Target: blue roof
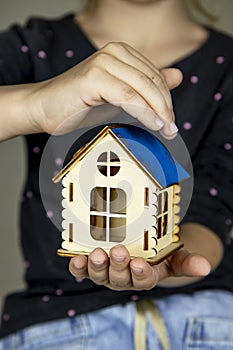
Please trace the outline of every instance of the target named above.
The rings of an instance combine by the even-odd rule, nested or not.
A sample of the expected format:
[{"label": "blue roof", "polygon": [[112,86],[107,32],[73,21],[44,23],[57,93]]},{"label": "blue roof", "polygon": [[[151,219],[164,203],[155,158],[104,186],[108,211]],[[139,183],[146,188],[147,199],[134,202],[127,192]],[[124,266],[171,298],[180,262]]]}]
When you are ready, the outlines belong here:
[{"label": "blue roof", "polygon": [[191,176],[186,171],[175,159],[164,145],[159,141],[157,137],[150,132],[139,127],[132,125],[122,124],[120,125],[109,126],[111,130],[117,138],[146,170],[163,188],[165,188],[173,184],[178,183],[186,179]]}]

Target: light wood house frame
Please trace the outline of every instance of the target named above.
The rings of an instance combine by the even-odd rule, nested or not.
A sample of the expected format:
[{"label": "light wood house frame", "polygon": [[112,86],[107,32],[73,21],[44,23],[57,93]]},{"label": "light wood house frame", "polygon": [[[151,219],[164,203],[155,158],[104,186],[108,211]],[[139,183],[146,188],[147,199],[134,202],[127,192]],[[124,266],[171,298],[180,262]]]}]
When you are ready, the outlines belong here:
[{"label": "light wood house frame", "polygon": [[62,248],[57,251],[60,256],[73,256],[79,254],[87,255],[96,247],[101,247],[108,253],[112,246],[120,243],[126,246],[132,258],[137,256],[141,256],[151,263],[157,263],[182,246],[179,237],[179,217],[180,187],[179,183],[189,177],[188,173],[183,168],[171,155],[161,142],[151,133],[141,128],[131,125],[122,124],[105,126],[92,140],[82,147],[74,154],[72,160],[52,179],[55,183],[62,180],[63,187],[62,194],[63,217]]}]

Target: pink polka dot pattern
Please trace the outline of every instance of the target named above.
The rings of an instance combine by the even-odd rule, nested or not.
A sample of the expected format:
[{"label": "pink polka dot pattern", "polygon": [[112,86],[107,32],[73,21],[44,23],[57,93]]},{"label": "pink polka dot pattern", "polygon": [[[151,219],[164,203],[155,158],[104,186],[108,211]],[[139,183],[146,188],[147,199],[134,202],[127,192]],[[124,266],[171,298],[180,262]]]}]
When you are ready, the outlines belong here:
[{"label": "pink polka dot pattern", "polygon": [[193,84],[197,84],[199,80],[200,79],[196,76],[194,75],[190,77],[190,82]]},{"label": "pink polka dot pattern", "polygon": [[26,53],[30,52],[29,51],[29,47],[25,45],[22,45],[21,48],[21,52]]},{"label": "pink polka dot pattern", "polygon": [[77,312],[73,309],[69,309],[71,310],[68,310],[67,315],[70,317],[74,317],[76,313]]},{"label": "pink polka dot pattern", "polygon": [[50,299],[51,298],[47,295],[46,295],[42,297],[42,301],[44,302],[48,302]]},{"label": "pink polka dot pattern", "polygon": [[5,321],[9,321],[10,317],[10,315],[6,313],[4,314],[3,315],[3,320]]},{"label": "pink polka dot pattern", "polygon": [[224,63],[225,59],[223,56],[218,56],[216,59],[216,63],[219,64],[220,64]]},{"label": "pink polka dot pattern", "polygon": [[220,101],[222,98],[222,94],[219,92],[217,92],[214,96],[214,100],[216,101]]},{"label": "pink polka dot pattern", "polygon": [[216,188],[210,188],[209,192],[211,196],[217,196],[218,194],[218,192]]},{"label": "pink polka dot pattern", "polygon": [[228,151],[232,149],[232,144],[228,143],[225,143],[224,146],[225,150],[229,150]]},{"label": "pink polka dot pattern", "polygon": [[231,245],[232,241],[230,238],[227,238],[225,241],[226,245],[229,245],[227,246]]},{"label": "pink polka dot pattern", "polygon": [[29,199],[33,198],[33,194],[32,191],[27,191],[26,196],[28,199]]},{"label": "pink polka dot pattern", "polygon": [[47,57],[47,55],[45,51],[41,50],[38,52],[38,57],[42,59],[46,59]]},{"label": "pink polka dot pattern", "polygon": [[26,260],[25,260],[23,264],[24,268],[27,269],[30,267],[30,262]]},{"label": "pink polka dot pattern", "polygon": [[229,218],[228,217],[225,221],[226,225],[231,225],[232,224],[232,220]]},{"label": "pink polka dot pattern", "polygon": [[75,278],[75,280],[78,284],[79,283],[83,282],[83,278]]},{"label": "pink polka dot pattern", "polygon": [[72,50],[68,50],[65,52],[65,56],[68,58],[72,58],[74,55],[74,51]]},{"label": "pink polka dot pattern", "polygon": [[140,298],[136,295],[132,295],[130,298],[131,301],[136,301]]},{"label": "pink polka dot pattern", "polygon": [[40,153],[40,148],[37,146],[36,145],[33,149],[33,152],[37,154]]},{"label": "pink polka dot pattern", "polygon": [[63,164],[63,162],[62,158],[59,158],[59,157],[55,159],[55,162],[57,166],[59,166]]},{"label": "pink polka dot pattern", "polygon": [[61,289],[57,289],[56,291],[56,295],[59,296],[63,295],[63,290]]},{"label": "pink polka dot pattern", "polygon": [[46,214],[48,218],[50,218],[51,219],[54,215],[53,211],[49,210],[48,210]]},{"label": "pink polka dot pattern", "polygon": [[190,130],[192,128],[192,124],[190,122],[186,122],[183,124],[183,128],[186,130]]}]

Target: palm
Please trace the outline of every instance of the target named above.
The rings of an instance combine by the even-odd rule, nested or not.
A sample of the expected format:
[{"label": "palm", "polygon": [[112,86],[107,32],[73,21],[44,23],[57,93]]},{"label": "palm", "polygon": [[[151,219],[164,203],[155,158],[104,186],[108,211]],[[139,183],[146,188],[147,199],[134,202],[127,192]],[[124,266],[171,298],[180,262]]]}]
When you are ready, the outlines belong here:
[{"label": "palm", "polygon": [[[71,259],[70,266],[70,271],[75,277],[82,278],[90,278],[95,284],[104,285],[113,290],[148,290],[156,286],[158,283],[167,285],[165,281],[168,277],[184,277],[187,282],[191,276],[199,277],[207,275],[210,270],[210,265],[206,259],[199,255],[190,253],[184,249],[181,249],[173,255],[157,265],[152,266],[142,258],[137,258],[131,259],[127,250],[124,246],[119,245],[111,249],[109,256],[100,248],[95,249],[88,257],[80,255]],[[179,278],[178,284],[182,283]]]}]

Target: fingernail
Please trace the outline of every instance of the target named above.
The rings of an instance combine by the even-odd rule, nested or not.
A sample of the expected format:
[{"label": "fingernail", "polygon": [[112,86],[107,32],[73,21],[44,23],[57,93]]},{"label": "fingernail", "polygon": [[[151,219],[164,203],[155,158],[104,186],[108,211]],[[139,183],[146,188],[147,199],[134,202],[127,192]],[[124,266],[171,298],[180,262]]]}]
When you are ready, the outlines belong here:
[{"label": "fingernail", "polygon": [[160,119],[157,117],[155,117],[154,121],[157,128],[162,128],[164,126],[164,122]]},{"label": "fingernail", "polygon": [[91,260],[94,265],[100,266],[104,264],[105,263],[105,259],[103,258],[93,258],[95,259],[92,258]]},{"label": "fingernail", "polygon": [[178,132],[178,128],[174,122],[171,122],[169,126],[171,132],[173,133],[177,133]]},{"label": "fingernail", "polygon": [[75,269],[78,269],[79,270],[84,268],[84,266],[82,262],[78,261],[74,261],[74,265]]},{"label": "fingernail", "polygon": [[125,260],[125,257],[121,256],[117,256],[113,255],[113,258],[116,262],[121,263]]},{"label": "fingernail", "polygon": [[134,274],[138,274],[138,275],[142,273],[143,269],[139,267],[135,267],[131,268],[131,269]]},{"label": "fingernail", "polygon": [[165,139],[170,140],[174,139],[177,135],[177,133],[175,133],[168,135],[164,133],[163,129],[162,129],[159,131],[160,133]]}]

